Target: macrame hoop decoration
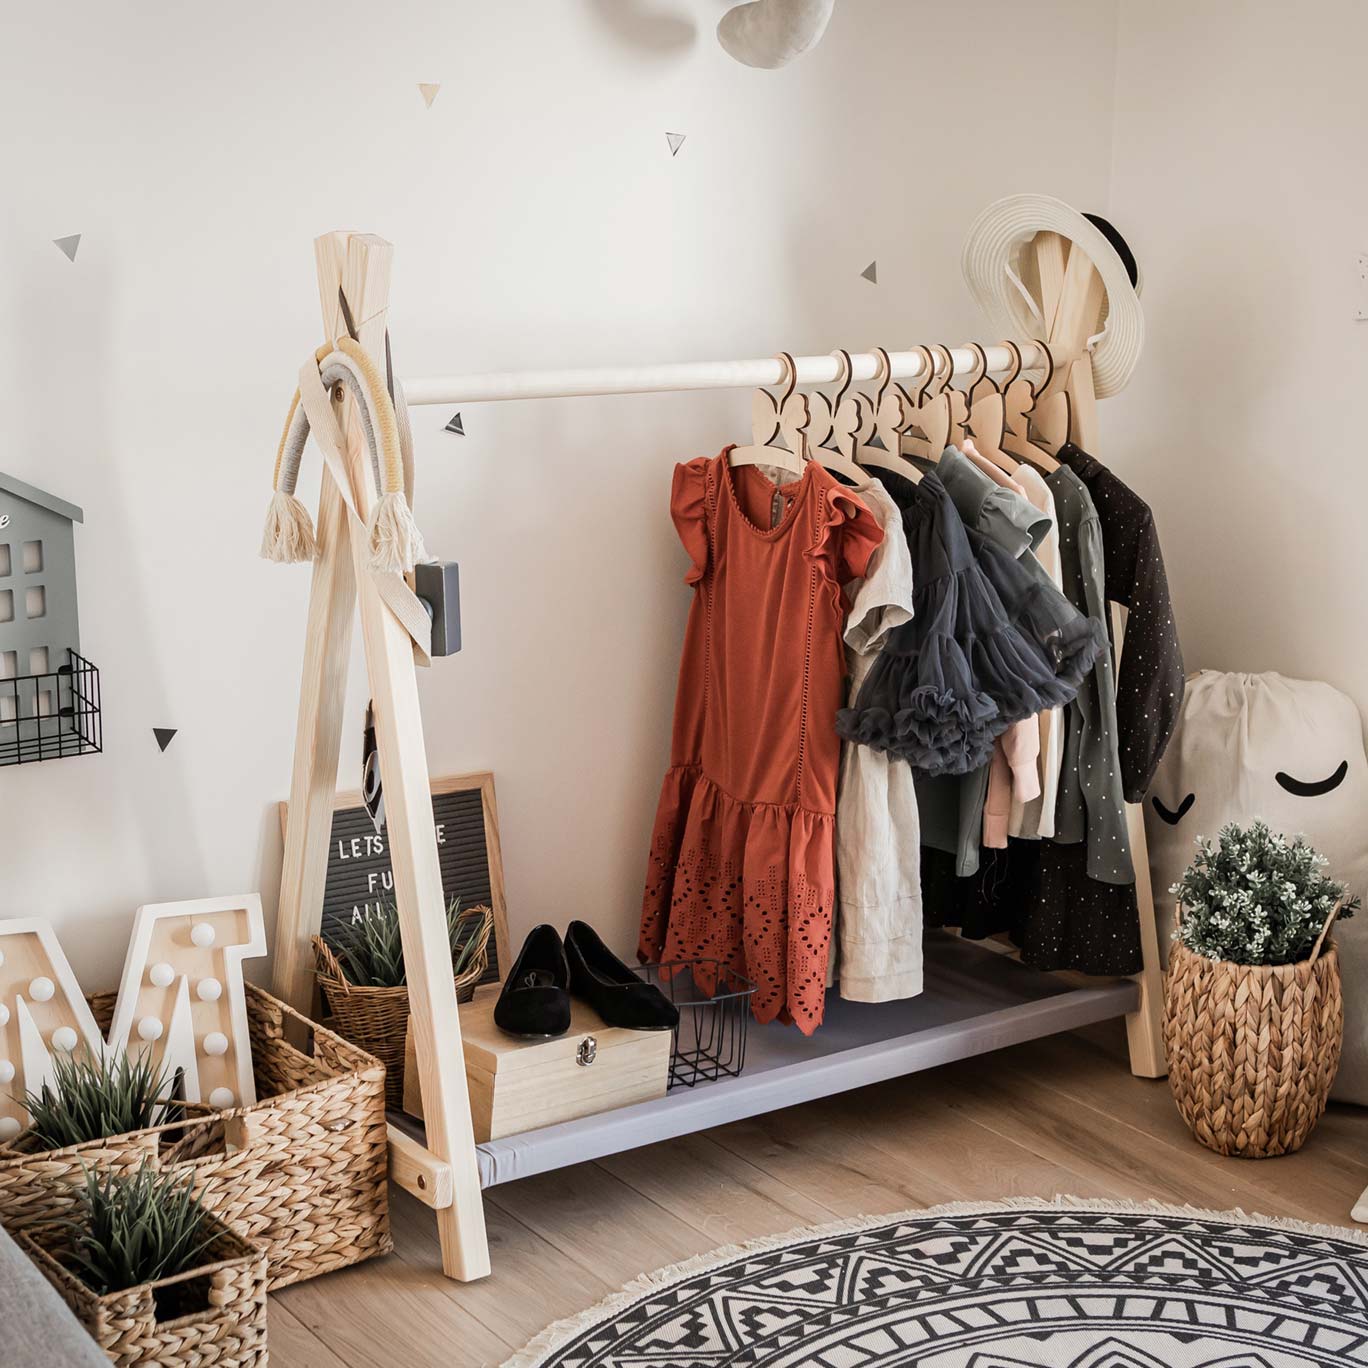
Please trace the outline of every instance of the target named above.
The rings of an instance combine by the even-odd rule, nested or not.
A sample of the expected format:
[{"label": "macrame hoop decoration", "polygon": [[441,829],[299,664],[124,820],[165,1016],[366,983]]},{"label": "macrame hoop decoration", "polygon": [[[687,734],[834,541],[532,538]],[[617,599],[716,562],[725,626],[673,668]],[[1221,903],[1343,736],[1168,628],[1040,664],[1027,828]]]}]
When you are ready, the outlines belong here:
[{"label": "macrame hoop decoration", "polygon": [[[394,399],[374,362],[356,340],[344,336],[319,348],[307,366],[316,366],[319,383],[326,393],[341,384],[354,398],[368,449],[376,499],[366,526],[371,569],[383,573],[405,575],[428,556],[411,510],[413,457],[411,432],[403,392],[396,379]],[[313,426],[308,411],[312,405],[301,395],[307,377],[302,376],[289,410],[276,457],[272,493],[260,552],[265,559],[285,563],[315,560],[318,550],[312,519],[295,492],[304,449]]]}]

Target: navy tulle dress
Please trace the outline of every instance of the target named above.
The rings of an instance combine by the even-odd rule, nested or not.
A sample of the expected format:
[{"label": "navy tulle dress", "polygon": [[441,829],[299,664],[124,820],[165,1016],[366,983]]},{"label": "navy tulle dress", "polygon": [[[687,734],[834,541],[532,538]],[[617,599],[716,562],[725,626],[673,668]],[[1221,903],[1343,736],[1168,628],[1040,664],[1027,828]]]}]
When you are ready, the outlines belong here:
[{"label": "navy tulle dress", "polygon": [[880,477],[900,507],[914,569],[913,619],[891,633],[852,705],[837,714],[839,735],[906,760],[919,776],[963,775],[989,762],[994,740],[1013,723],[1071,701],[1105,641],[1105,628],[1079,613],[1054,587],[1051,581],[963,524],[941,480],[931,472],[915,483],[880,471]]}]

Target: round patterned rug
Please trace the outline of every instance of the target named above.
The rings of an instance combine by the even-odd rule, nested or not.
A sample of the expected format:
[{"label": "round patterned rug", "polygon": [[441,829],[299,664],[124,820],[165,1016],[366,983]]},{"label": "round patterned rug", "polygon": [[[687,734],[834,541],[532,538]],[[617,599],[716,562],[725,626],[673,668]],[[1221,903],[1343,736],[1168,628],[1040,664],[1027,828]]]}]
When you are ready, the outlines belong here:
[{"label": "round patterned rug", "polygon": [[846,1222],[721,1250],[644,1277],[594,1309],[549,1328],[504,1368],[869,1368],[1269,1368],[1325,1368],[1368,1364],[1368,1234],[1222,1212],[1061,1198],[951,1206]]}]

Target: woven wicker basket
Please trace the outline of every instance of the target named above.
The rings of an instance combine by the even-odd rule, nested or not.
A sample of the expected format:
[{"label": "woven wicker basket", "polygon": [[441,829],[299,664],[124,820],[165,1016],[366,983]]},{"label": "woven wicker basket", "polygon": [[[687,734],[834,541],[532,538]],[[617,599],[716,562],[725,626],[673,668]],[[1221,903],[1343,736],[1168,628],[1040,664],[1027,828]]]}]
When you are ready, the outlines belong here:
[{"label": "woven wicker basket", "polygon": [[[387,1107],[402,1111],[405,1047],[410,1014],[407,986],[385,987],[358,986],[349,982],[343,965],[331,948],[319,937],[313,937],[317,980],[324,992],[328,1025],[386,1066],[385,1092]],[[469,1002],[488,965],[488,943],[493,924],[492,909],[478,905],[462,911],[459,920],[480,921],[471,934],[479,944],[468,966],[455,980],[458,1002]]]},{"label": "woven wicker basket", "polygon": [[151,1364],[166,1368],[265,1368],[267,1362],[267,1270],[264,1252],[222,1226],[200,1267],[148,1284],[99,1296],[60,1261],[70,1246],[70,1232],[58,1225],[40,1225],[18,1232],[16,1239],[46,1278],[52,1283],[104,1353],[120,1368]]},{"label": "woven wicker basket", "polygon": [[1206,958],[1175,942],[1165,980],[1164,1032],[1171,1088],[1181,1114],[1200,1143],[1223,1155],[1262,1159],[1294,1152],[1303,1144],[1323,1114],[1339,1062],[1343,1036],[1343,1009],[1337,947],[1326,937],[1338,908],[1334,909],[1308,959],[1289,965],[1251,966]]},{"label": "woven wicker basket", "polygon": [[[390,1252],[383,1072],[376,1061],[331,1031],[315,1025],[254,984],[245,985],[258,1102],[254,1105],[53,1151],[28,1151],[24,1134],[0,1150],[0,1222],[14,1232],[70,1215],[86,1167],[134,1172],[145,1162],[159,1169],[188,1172],[207,1206],[240,1236],[264,1249],[272,1290]],[[90,1000],[98,1025],[107,1031],[115,995],[100,994]],[[307,1053],[286,1040],[286,1023],[310,1044]]]}]

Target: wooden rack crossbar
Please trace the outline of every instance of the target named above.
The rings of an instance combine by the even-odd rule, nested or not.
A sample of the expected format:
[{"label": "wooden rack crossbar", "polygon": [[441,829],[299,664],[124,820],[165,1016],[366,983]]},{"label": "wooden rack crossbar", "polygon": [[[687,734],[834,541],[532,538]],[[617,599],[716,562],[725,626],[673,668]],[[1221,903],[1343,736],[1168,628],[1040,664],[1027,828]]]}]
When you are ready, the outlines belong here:
[{"label": "wooden rack crossbar", "polygon": [[[390,1177],[436,1212],[445,1274],[466,1281],[490,1272],[481,1190],[484,1185],[686,1132],[720,1114],[747,1115],[1111,1017],[1126,1016],[1132,1072],[1154,1078],[1165,1072],[1161,1027],[1160,966],[1143,822],[1137,805],[1127,811],[1137,881],[1143,966],[1133,983],[1090,980],[1078,988],[1020,965],[987,970],[975,1001],[976,971],[929,945],[927,961],[940,957],[942,982],[911,1002],[862,1011],[838,1003],[825,1038],[814,1051],[776,1027],[743,1077],[702,1086],[688,1099],[613,1113],[479,1147],[474,1142],[431,807],[412,641],[369,575],[364,529],[374,499],[362,425],[351,398],[341,393],[335,405],[347,446],[348,480],[360,520],[351,520],[331,472],[322,483],[277,922],[274,979],[277,994],[305,1013],[314,1009],[311,939],[320,927],[353,621],[359,606],[386,804],[387,831],[408,976],[414,1043],[425,1117],[422,1139],[390,1126]],[[785,378],[778,359],[484,374],[410,380],[406,386],[409,405],[767,386]],[[1096,442],[1096,407],[1086,340],[1097,331],[1104,301],[1102,282],[1085,255],[1054,233],[1041,233],[1034,241],[1032,271],[1052,360],[1067,367],[1071,439],[1088,449]],[[315,256],[325,338],[346,332],[342,296],[363,347],[384,371],[392,246],[377,236],[339,232],[315,240]],[[834,356],[806,356],[795,360],[798,384],[831,383],[839,377]],[[894,378],[916,378],[924,362],[919,351],[890,353]],[[879,374],[874,353],[852,356],[853,379],[864,381]],[[989,369],[1001,372],[1014,363],[1007,348],[985,347]],[[955,349],[954,372],[966,373],[979,364],[975,350]],[[1022,344],[1025,367],[1044,361],[1035,345]],[[1112,605],[1118,652],[1125,621]],[[730,1089],[708,1104],[702,1089]]]},{"label": "wooden rack crossbar", "polygon": [[[783,365],[776,357],[749,360],[681,363],[625,367],[482,373],[442,377],[424,377],[402,380],[405,397],[410,406],[494,401],[753,388],[779,385],[785,378]],[[834,383],[842,375],[841,363],[832,355],[794,357],[797,385]],[[896,381],[921,377],[925,359],[917,351],[890,351],[890,377]],[[881,364],[874,353],[851,353],[851,380],[860,382],[876,378]],[[989,372],[1004,372],[1016,364],[1011,350],[995,344],[984,348]],[[979,360],[969,348],[952,348],[953,375],[972,374]],[[1021,344],[1021,365],[1028,370],[1047,363],[1034,343]]]}]

